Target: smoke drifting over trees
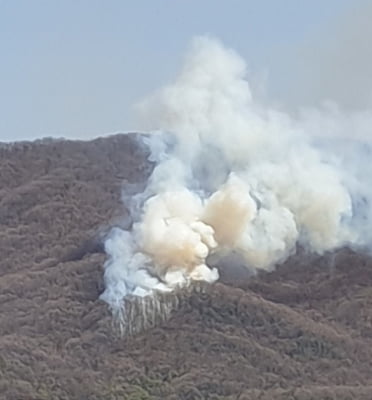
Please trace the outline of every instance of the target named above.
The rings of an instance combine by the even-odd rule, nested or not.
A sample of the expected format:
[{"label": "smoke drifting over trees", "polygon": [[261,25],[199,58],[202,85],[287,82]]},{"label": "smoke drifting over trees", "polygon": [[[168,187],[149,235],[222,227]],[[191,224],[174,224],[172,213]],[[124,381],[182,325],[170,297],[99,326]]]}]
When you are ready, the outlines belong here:
[{"label": "smoke drifting over trees", "polygon": [[[369,119],[359,114],[339,114],[325,110],[305,114],[296,118],[261,104],[256,99],[246,78],[246,67],[243,59],[216,40],[208,37],[194,38],[181,71],[174,82],[150,96],[138,105],[143,126],[154,131],[142,140],[151,150],[149,157],[156,164],[143,192],[137,194],[129,210],[133,223],[129,230],[114,228],[106,242],[106,250],[109,256],[105,271],[106,290],[102,297],[117,311],[126,295],[145,296],[157,291],[169,291],[195,280],[212,282],[218,279],[217,270],[208,264],[208,257],[213,257],[216,262],[232,253],[240,255],[246,268],[270,270],[296,252],[296,245],[319,255],[346,246],[355,249],[370,249],[371,235],[368,230],[372,220],[372,207],[371,178],[366,172],[372,152],[368,141],[363,141],[365,132],[369,129]],[[352,140],[343,134],[345,121],[359,140]],[[130,198],[124,185],[123,191],[124,201]],[[347,147],[352,150],[348,153],[342,150]]]},{"label": "smoke drifting over trees", "polygon": [[[0,145],[0,392],[6,400],[35,399],[206,399],[366,399],[372,399],[372,290],[372,262],[369,252],[371,243],[370,112],[363,110],[344,113],[332,104],[318,110],[305,109],[294,117],[257,102],[245,77],[245,62],[233,51],[211,38],[196,38],[177,79],[139,104],[141,128],[153,133],[118,135],[88,142],[51,140]],[[112,318],[107,302],[118,319]]]},{"label": "smoke drifting over trees", "polygon": [[112,225],[126,227],[127,221],[120,194],[123,180],[134,183],[145,181],[153,167],[146,161],[148,154],[133,135],[123,135],[89,142],[56,141],[7,145],[0,148],[1,228],[0,243],[1,257],[0,308],[0,392],[4,399],[111,399],[115,398],[170,399],[210,398],[223,399],[268,399],[277,398],[304,400],[314,397],[318,399],[370,399],[372,392],[371,369],[372,307],[372,263],[369,257],[345,251],[323,257],[300,254],[273,272],[260,274],[247,280],[243,270],[220,270],[220,283],[178,295],[178,304],[168,321],[137,335],[121,340],[112,328],[112,319],[105,303],[97,300],[104,288],[102,280],[105,257],[100,239]]}]

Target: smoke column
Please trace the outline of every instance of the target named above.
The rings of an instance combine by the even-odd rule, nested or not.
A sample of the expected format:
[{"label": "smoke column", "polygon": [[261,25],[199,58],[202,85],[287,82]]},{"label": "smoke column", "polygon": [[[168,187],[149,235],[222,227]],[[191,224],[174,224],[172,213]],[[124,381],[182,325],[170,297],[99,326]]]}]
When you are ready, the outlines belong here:
[{"label": "smoke column", "polygon": [[[131,197],[123,188],[123,201],[130,210],[133,223],[130,230],[113,229],[104,244],[108,257],[105,267],[105,291],[101,296],[115,311],[121,308],[126,295],[145,297],[158,292],[167,292],[196,280],[215,282],[218,278],[218,270],[209,264],[210,259],[216,260],[237,252],[249,269],[271,269],[292,254],[298,245],[319,255],[343,246],[367,247],[371,240],[369,228],[372,215],[370,203],[372,184],[365,167],[369,165],[370,147],[362,142],[372,118],[370,114],[338,115],[337,110],[308,110],[296,117],[263,106],[255,100],[246,77],[246,64],[234,51],[225,48],[216,40],[206,37],[194,39],[182,69],[175,81],[146,99],[138,105],[142,130],[152,133],[143,136],[143,141],[151,150],[150,160],[156,165],[144,191]],[[362,137],[357,141],[351,139],[359,130]],[[351,129],[345,134],[345,127]]]}]

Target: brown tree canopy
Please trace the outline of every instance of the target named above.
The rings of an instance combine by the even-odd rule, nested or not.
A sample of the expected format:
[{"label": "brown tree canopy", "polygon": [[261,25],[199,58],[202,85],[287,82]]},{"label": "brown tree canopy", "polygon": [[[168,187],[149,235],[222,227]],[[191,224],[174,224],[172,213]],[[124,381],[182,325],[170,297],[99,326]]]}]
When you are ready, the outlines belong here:
[{"label": "brown tree canopy", "polygon": [[102,277],[105,257],[100,239],[110,226],[121,223],[127,212],[120,199],[122,181],[144,182],[152,169],[146,158],[146,149],[138,145],[135,135],[117,135],[89,142],[48,140],[0,146],[0,398],[7,400],[37,400],[186,399],[227,399],[370,400],[372,396],[372,263],[371,257],[345,249],[320,257],[300,253],[272,272],[252,277],[238,271],[230,273],[227,265],[221,271],[222,281],[212,286],[203,285],[178,294],[177,306],[168,320],[133,336],[121,338],[116,331],[106,304],[97,299],[103,288]]}]

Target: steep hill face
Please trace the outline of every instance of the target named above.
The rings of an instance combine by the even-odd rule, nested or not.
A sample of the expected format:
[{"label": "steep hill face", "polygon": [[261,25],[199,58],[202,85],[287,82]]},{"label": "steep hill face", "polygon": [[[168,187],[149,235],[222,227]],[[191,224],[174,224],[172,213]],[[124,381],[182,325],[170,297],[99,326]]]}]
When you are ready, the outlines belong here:
[{"label": "steep hill face", "polygon": [[251,277],[239,271],[229,274],[227,265],[221,272],[222,281],[212,286],[203,285],[178,294],[177,305],[169,320],[134,336],[122,338],[115,331],[107,306],[97,298],[103,289],[102,268],[105,259],[99,239],[111,225],[123,223],[126,211],[119,198],[122,181],[143,182],[152,170],[146,159],[146,149],[139,145],[135,135],[118,135],[89,142],[47,141],[0,146],[0,398],[8,400],[45,399],[241,399],[318,399],[372,399],[372,261],[370,257],[343,250],[321,257],[299,254],[272,272]]}]

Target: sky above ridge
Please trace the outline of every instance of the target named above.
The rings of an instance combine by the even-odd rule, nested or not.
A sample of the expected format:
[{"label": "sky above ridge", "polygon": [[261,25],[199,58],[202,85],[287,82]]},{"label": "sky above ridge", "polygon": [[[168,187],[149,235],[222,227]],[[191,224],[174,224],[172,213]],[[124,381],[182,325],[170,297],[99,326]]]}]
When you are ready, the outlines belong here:
[{"label": "sky above ridge", "polygon": [[183,55],[193,36],[206,34],[217,38],[225,45],[234,49],[246,60],[253,84],[275,103],[291,109],[299,104],[314,105],[330,98],[346,108],[366,108],[371,105],[372,71],[372,57],[369,47],[372,37],[370,22],[372,14],[372,1],[354,0],[315,0],[309,1],[287,0],[220,0],[172,0],[144,1],[110,0],[106,1],[80,0],[51,1],[47,0],[0,0],[0,141],[26,140],[49,136],[86,139],[111,133],[135,130],[132,106],[146,95],[174,78],[181,64]]}]

